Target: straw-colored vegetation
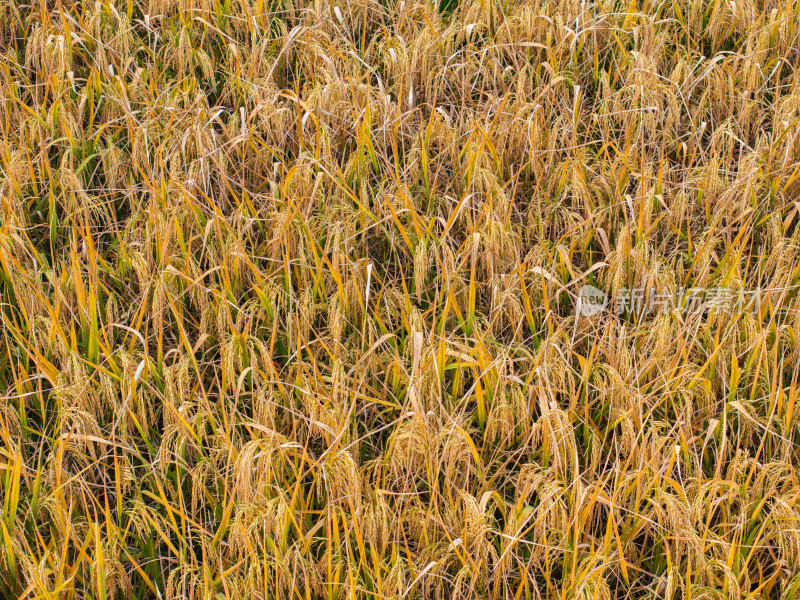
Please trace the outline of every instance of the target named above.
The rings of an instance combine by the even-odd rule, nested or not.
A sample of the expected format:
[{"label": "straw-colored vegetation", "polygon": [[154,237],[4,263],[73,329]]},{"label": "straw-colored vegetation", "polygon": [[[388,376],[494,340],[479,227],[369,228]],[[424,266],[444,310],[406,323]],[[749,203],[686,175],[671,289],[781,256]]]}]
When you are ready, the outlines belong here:
[{"label": "straw-colored vegetation", "polygon": [[[0,592],[3,598],[509,599],[800,598],[800,298],[800,4],[786,0],[475,1],[277,0],[2,0],[0,10]],[[611,311],[627,287],[665,295],[691,287],[743,293],[761,289],[760,302],[650,311]],[[608,292],[612,304],[596,316],[576,318],[575,298],[584,283]]]}]

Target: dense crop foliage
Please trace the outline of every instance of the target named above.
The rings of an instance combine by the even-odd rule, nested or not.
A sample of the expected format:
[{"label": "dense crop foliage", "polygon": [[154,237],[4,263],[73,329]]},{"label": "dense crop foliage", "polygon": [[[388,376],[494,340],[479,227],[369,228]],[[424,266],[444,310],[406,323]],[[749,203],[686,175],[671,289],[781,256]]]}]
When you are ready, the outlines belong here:
[{"label": "dense crop foliage", "polygon": [[[0,597],[87,599],[136,598],[607,600],[611,598],[770,599],[800,598],[800,227],[800,4],[789,0],[441,0],[116,0],[0,0]],[[624,300],[631,289],[650,299],[691,289],[718,290],[751,301],[646,310]],[[609,306],[590,317],[576,310],[580,287],[589,284],[609,295]]]}]

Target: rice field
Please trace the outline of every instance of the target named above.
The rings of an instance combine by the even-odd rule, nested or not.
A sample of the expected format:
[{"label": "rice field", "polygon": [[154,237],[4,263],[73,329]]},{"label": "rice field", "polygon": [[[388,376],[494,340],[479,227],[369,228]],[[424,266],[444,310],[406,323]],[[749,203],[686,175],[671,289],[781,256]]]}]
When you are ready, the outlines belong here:
[{"label": "rice field", "polygon": [[800,598],[800,5],[786,0],[328,0],[1,0],[0,25],[0,599],[509,600],[791,600]]}]

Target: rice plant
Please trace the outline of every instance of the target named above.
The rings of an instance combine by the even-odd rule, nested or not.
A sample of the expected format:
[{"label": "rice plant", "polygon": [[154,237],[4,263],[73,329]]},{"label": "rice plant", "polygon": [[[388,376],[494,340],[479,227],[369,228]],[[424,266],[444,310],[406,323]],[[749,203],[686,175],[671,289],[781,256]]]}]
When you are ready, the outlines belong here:
[{"label": "rice plant", "polygon": [[543,600],[680,599],[800,599],[800,3],[787,0],[121,0],[1,0],[0,16],[0,598],[31,599]]}]

